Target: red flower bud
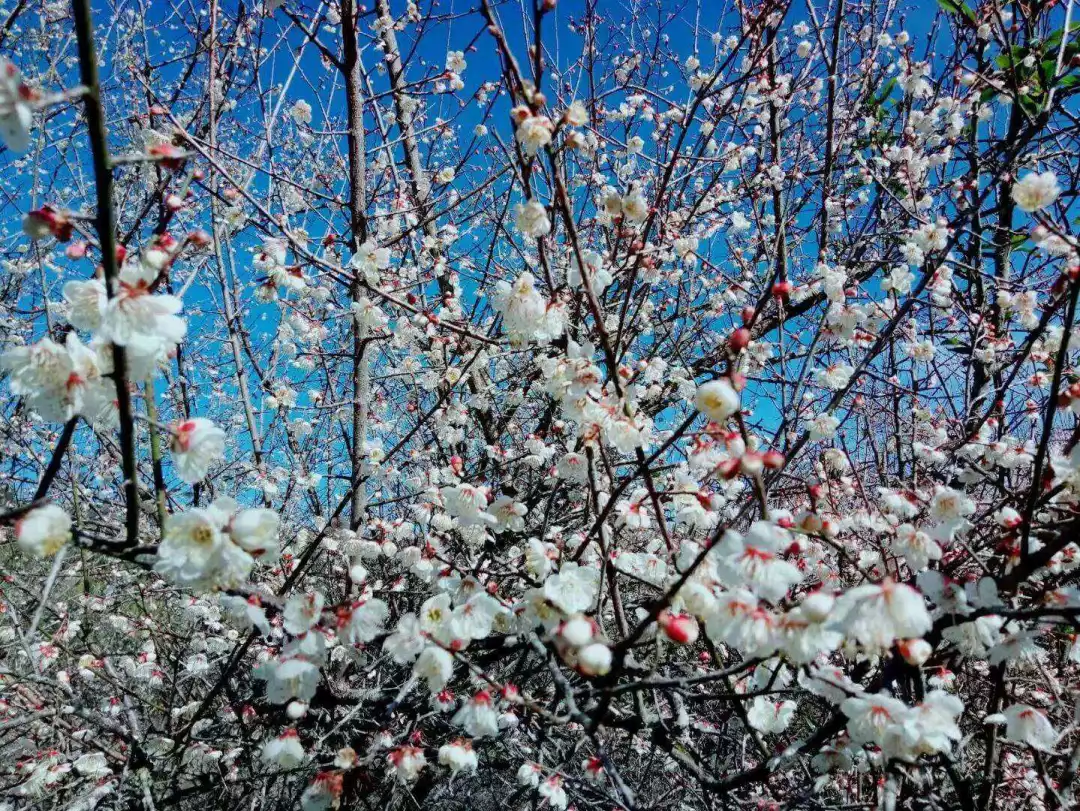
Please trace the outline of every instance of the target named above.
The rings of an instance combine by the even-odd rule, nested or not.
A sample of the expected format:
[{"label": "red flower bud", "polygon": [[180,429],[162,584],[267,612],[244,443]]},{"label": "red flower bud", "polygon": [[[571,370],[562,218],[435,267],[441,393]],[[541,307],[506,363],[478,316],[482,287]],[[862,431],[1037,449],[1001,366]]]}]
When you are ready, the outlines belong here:
[{"label": "red flower bud", "polygon": [[779,469],[783,467],[785,459],[782,453],[774,449],[765,452],[763,456],[763,462],[766,468],[773,469]]},{"label": "red flower bud", "polygon": [[747,328],[742,327],[735,330],[729,338],[728,343],[729,348],[735,353],[741,352],[748,346],[751,341],[751,333]]},{"label": "red flower bud", "polygon": [[662,612],[658,617],[658,623],[663,632],[671,641],[681,645],[694,643],[698,639],[699,629],[696,620],[687,613],[673,613],[669,609]]}]

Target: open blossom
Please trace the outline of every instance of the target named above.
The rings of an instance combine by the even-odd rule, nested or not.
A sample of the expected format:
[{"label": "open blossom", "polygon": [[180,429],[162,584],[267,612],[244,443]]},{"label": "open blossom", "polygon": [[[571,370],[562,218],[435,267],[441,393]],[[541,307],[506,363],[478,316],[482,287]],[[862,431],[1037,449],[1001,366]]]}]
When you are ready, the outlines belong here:
[{"label": "open blossom", "polygon": [[913,759],[917,755],[942,753],[950,751],[953,745],[962,739],[962,733],[957,722],[964,710],[964,703],[957,697],[942,690],[933,690],[913,709],[912,716],[917,735],[913,741],[909,738],[912,750],[906,759]]},{"label": "open blossom", "polygon": [[430,693],[437,693],[444,689],[452,676],[454,663],[452,655],[447,651],[436,645],[428,645],[419,656],[414,665],[414,674],[426,681]]},{"label": "open blossom", "polygon": [[[585,279],[589,280],[589,285],[595,294],[599,295],[613,282],[614,278],[605,263],[604,256],[594,251],[583,251],[580,263],[576,252],[571,255],[567,272],[567,282],[573,289],[582,288]],[[581,272],[584,264],[585,272]]]},{"label": "open blossom", "polygon": [[487,736],[495,738],[498,734],[498,716],[491,693],[486,690],[481,690],[461,706],[452,718],[453,723],[462,727],[467,734],[474,738],[478,738]]},{"label": "open blossom", "polygon": [[909,712],[909,708],[901,701],[886,694],[847,697],[840,705],[843,713],[848,717],[847,730],[853,742],[860,744],[866,743],[883,744],[888,730],[894,725],[903,723]]},{"label": "open blossom", "polygon": [[264,762],[282,769],[294,769],[305,761],[305,753],[296,729],[289,729],[280,735],[268,741],[261,750],[261,757]]},{"label": "open blossom", "polygon": [[420,624],[415,614],[408,613],[400,617],[394,632],[387,637],[383,645],[384,649],[391,658],[402,664],[412,662],[425,649],[426,643]]},{"label": "open blossom", "polygon": [[107,299],[106,289],[103,283],[95,278],[84,281],[68,281],[63,288],[63,295],[69,306],[68,321],[75,329],[96,330],[101,326],[105,314]]},{"label": "open blossom", "polygon": [[588,112],[584,103],[579,100],[575,100],[568,107],[564,115],[568,124],[580,127],[588,123]]},{"label": "open blossom", "polygon": [[557,775],[553,775],[540,783],[538,787],[538,793],[540,797],[544,798],[551,808],[560,811],[567,808],[568,800],[563,784],[562,778]]},{"label": "open blossom", "polygon": [[973,514],[976,508],[975,502],[964,493],[947,487],[937,487],[931,505],[930,513],[932,517],[948,526],[954,526],[958,524],[965,518]]},{"label": "open blossom", "polygon": [[837,604],[838,623],[848,635],[860,644],[869,648],[881,649],[890,647],[896,639],[921,637],[931,629],[932,623],[922,595],[914,588],[887,578],[881,584],[868,584],[855,587],[843,593]]},{"label": "open blossom", "polygon": [[636,223],[643,222],[647,217],[650,209],[649,204],[642,190],[635,187],[631,192],[622,198],[621,205],[622,212],[626,220],[631,223]]},{"label": "open blossom", "polygon": [[778,734],[787,729],[793,717],[796,706],[796,702],[788,700],[773,701],[764,696],[756,696],[747,712],[747,720],[754,729],[767,734]]},{"label": "open blossom", "polygon": [[543,772],[542,768],[537,763],[527,762],[521,765],[518,770],[516,776],[518,784],[524,786],[529,786],[534,788],[538,786]]},{"label": "open blossom", "polygon": [[278,556],[278,538],[280,523],[280,517],[274,510],[259,507],[239,510],[229,520],[229,534],[232,541],[257,560],[272,561]]},{"label": "open blossom", "polygon": [[728,379],[718,379],[700,385],[697,389],[694,401],[695,407],[710,420],[721,424],[740,409],[741,399],[739,394]]},{"label": "open blossom", "polygon": [[489,512],[495,519],[495,532],[501,532],[505,531],[518,532],[524,531],[525,526],[524,517],[528,511],[526,505],[508,496],[501,496],[490,505]]},{"label": "open blossom", "polygon": [[372,641],[382,632],[389,613],[388,607],[384,601],[376,598],[372,598],[354,604],[347,609],[339,610],[338,623],[342,629],[344,638],[352,644],[365,644]]},{"label": "open blossom", "polygon": [[297,124],[303,124],[310,125],[312,121],[312,107],[306,100],[300,99],[295,102],[290,109],[290,115]]},{"label": "open blossom", "polygon": [[1003,721],[1006,725],[1005,736],[1008,740],[1027,745],[1044,752],[1053,752],[1058,740],[1058,734],[1044,712],[1026,704],[1013,704],[1000,714],[989,716],[985,719],[987,723],[999,723]]},{"label": "open blossom", "polygon": [[719,594],[705,616],[706,629],[710,637],[723,641],[748,656],[764,656],[773,652],[778,645],[778,618],[768,608],[761,604],[755,595],[745,589],[735,589]]},{"label": "open blossom", "polygon": [[854,368],[847,364],[834,364],[823,369],[819,369],[814,373],[818,384],[824,388],[836,391],[843,389],[848,385],[854,372]]},{"label": "open blossom", "polygon": [[66,511],[53,503],[28,511],[16,524],[15,531],[16,541],[19,547],[24,553],[38,557],[46,557],[54,555],[71,540],[72,534],[71,528],[72,522]]},{"label": "open blossom", "polygon": [[1011,194],[1014,201],[1023,211],[1031,213],[1047,208],[1055,202],[1061,192],[1056,176],[1051,170],[1039,173],[1029,172],[1013,185]]},{"label": "open blossom", "polygon": [[450,72],[460,74],[465,71],[467,64],[462,51],[448,51],[445,64],[446,70]]},{"label": "open blossom", "polygon": [[215,503],[208,508],[197,508],[168,516],[163,529],[163,537],[158,549],[155,570],[179,585],[197,589],[232,586],[246,579],[254,563],[253,557],[230,538],[224,529],[232,513]]},{"label": "open blossom", "polygon": [[551,143],[554,126],[547,116],[527,114],[525,118],[518,124],[516,134],[517,139],[524,153],[529,156],[534,156],[542,149]]},{"label": "open blossom", "polygon": [[893,549],[897,554],[902,556],[913,571],[918,571],[926,569],[932,561],[940,560],[942,556],[942,550],[939,544],[926,533],[906,523],[897,527]]},{"label": "open blossom", "polygon": [[169,516],[158,553],[158,569],[181,583],[188,584],[202,583],[211,577],[218,564],[221,548],[226,543],[220,530],[218,519],[205,510],[197,509]]},{"label": "open blossom", "polygon": [[489,488],[475,486],[464,483],[442,487],[440,493],[448,514],[459,519],[464,524],[493,524],[497,520],[487,512]]},{"label": "open blossom", "polygon": [[821,591],[815,591],[805,596],[799,605],[780,617],[777,626],[780,648],[793,663],[806,664],[814,661],[822,654],[830,653],[841,645],[844,637],[843,633],[830,627],[829,620],[836,602],[834,595]]},{"label": "open blossom", "polygon": [[810,425],[809,433],[812,440],[830,439],[835,435],[840,422],[837,418],[830,414],[821,414],[814,418]]},{"label": "open blossom", "polygon": [[395,776],[401,781],[407,783],[415,781],[427,763],[423,750],[414,746],[404,746],[392,751],[387,757],[387,761]]},{"label": "open blossom", "polygon": [[153,293],[151,287],[157,277],[157,271],[141,262],[129,261],[124,264],[120,272],[118,289],[116,297],[108,301],[102,324],[103,335],[117,345],[141,347],[149,346],[176,345],[186,334],[186,325],[183,319],[176,315],[182,308],[182,301],[174,295]]},{"label": "open blossom", "polygon": [[186,483],[192,484],[202,481],[206,476],[211,465],[224,457],[225,433],[210,420],[202,418],[193,418],[179,423],[175,426],[171,446],[178,477]]},{"label": "open blossom", "polygon": [[503,317],[504,327],[513,342],[526,342],[530,340],[547,341],[562,334],[563,330],[561,307],[549,302],[536,288],[532,273],[524,272],[512,284],[502,281],[497,284],[493,303]]},{"label": "open blossom", "polygon": [[318,667],[313,663],[301,657],[294,657],[283,660],[271,659],[258,667],[255,672],[256,678],[266,681],[266,699],[275,704],[285,704],[294,699],[307,703],[315,694],[320,677]]},{"label": "open blossom", "polygon": [[438,753],[439,763],[449,768],[453,777],[461,772],[475,773],[478,767],[478,758],[469,741],[458,739],[440,747]]},{"label": "open blossom", "polygon": [[12,393],[23,396],[29,406],[48,421],[63,422],[79,413],[94,422],[107,415],[115,397],[115,386],[103,376],[110,370],[100,355],[82,343],[74,333],[69,333],[63,346],[46,337],[31,346],[16,346],[0,355],[0,368],[10,373],[9,384]]},{"label": "open blossom", "polygon": [[726,532],[715,548],[721,577],[724,583],[733,587],[745,586],[762,598],[771,602],[778,602],[792,586],[803,580],[803,573],[796,565],[780,557],[791,544],[790,534],[784,529],[766,521],[756,521],[744,536],[732,531]]},{"label": "open blossom", "polygon": [[296,593],[286,601],[283,617],[285,630],[291,634],[298,635],[306,632],[319,620],[324,601],[324,596],[320,592]]},{"label": "open blossom", "polygon": [[368,298],[361,296],[351,305],[352,314],[358,325],[368,330],[379,329],[388,325],[388,319],[386,315],[375,302]]},{"label": "open blossom", "polygon": [[30,130],[33,119],[33,113],[29,102],[33,94],[23,81],[18,67],[5,57],[0,57],[0,137],[12,152],[23,153],[29,148]]},{"label": "open blossom", "polygon": [[361,272],[369,285],[379,285],[379,271],[389,268],[391,259],[391,253],[389,249],[384,247],[380,247],[373,240],[369,240],[360,245],[350,262],[352,266]]},{"label": "open blossom", "polygon": [[464,604],[457,605],[450,616],[449,629],[452,639],[466,642],[476,639],[484,639],[491,635],[495,622],[505,611],[499,601],[485,593],[478,593],[469,598]]},{"label": "open blossom", "polygon": [[594,604],[599,587],[599,572],[591,567],[582,566],[572,562],[567,562],[562,565],[558,573],[547,578],[543,587],[544,596],[561,610],[568,614],[574,614],[586,611]]},{"label": "open blossom", "polygon": [[551,223],[546,210],[542,204],[536,200],[530,200],[523,204],[518,204],[515,209],[515,227],[528,237],[539,237],[548,234],[551,229]]}]

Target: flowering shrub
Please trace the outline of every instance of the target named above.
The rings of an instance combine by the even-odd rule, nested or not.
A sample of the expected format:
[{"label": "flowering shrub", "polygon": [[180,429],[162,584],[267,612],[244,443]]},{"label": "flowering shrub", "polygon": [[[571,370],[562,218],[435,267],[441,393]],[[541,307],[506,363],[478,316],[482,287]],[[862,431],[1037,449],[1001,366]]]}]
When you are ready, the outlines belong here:
[{"label": "flowering shrub", "polygon": [[115,4],[29,0],[0,15],[0,135],[4,143],[0,301],[0,808],[746,808],[1065,809],[1080,803],[1080,407],[1077,214],[1080,56],[1073,1],[922,4],[633,4],[530,0],[459,7],[414,0]]}]

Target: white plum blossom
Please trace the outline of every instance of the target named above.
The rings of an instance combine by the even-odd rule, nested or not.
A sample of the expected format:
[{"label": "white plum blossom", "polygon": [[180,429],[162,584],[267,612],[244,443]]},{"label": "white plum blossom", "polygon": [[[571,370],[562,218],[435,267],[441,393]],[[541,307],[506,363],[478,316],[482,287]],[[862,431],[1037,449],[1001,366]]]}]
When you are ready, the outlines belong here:
[{"label": "white plum blossom", "polygon": [[476,773],[478,766],[478,758],[470,743],[466,740],[459,739],[440,746],[438,753],[438,760],[440,764],[449,768],[453,777],[462,772],[469,773]]},{"label": "white plum blossom", "polygon": [[107,297],[106,289],[103,283],[95,278],[84,281],[73,280],[66,283],[63,288],[63,295],[69,306],[67,318],[70,324],[77,329],[93,331],[99,329],[103,322],[106,309]]},{"label": "white plum blossom", "polygon": [[1026,174],[1013,184],[1011,192],[1012,199],[1024,211],[1030,213],[1042,210],[1053,204],[1061,193],[1056,175],[1051,171],[1045,171],[1040,173],[1032,172]]},{"label": "white plum blossom", "polygon": [[20,550],[29,555],[37,557],[48,557],[54,555],[72,539],[72,519],[64,509],[54,504],[47,504],[29,511],[16,522],[15,537]]},{"label": "white plum blossom", "polygon": [[854,372],[854,368],[848,364],[834,364],[825,368],[816,370],[815,375],[818,385],[830,390],[838,391],[849,385],[852,376]]},{"label": "white plum blossom", "polygon": [[540,783],[538,787],[538,793],[540,797],[544,799],[551,808],[560,811],[567,808],[568,802],[567,794],[563,786],[562,778],[557,775],[553,775]]},{"label": "white plum blossom", "polygon": [[107,412],[115,396],[115,386],[103,376],[111,370],[103,358],[81,342],[75,333],[69,333],[63,346],[46,337],[31,346],[16,346],[0,354],[0,368],[10,373],[9,384],[12,393],[25,397],[28,405],[47,420],[57,422],[67,421],[77,414],[96,421]]},{"label": "white plum blossom", "polygon": [[834,437],[839,426],[840,422],[836,417],[830,414],[821,414],[814,418],[810,425],[810,429],[809,433],[812,440],[830,439]]},{"label": "white plum blossom", "polygon": [[420,624],[415,614],[407,613],[400,618],[393,633],[388,636],[384,642],[384,650],[396,661],[402,664],[410,663],[425,650],[426,644]]},{"label": "white plum blossom", "polygon": [[595,602],[599,587],[599,572],[594,568],[567,561],[561,565],[558,572],[545,580],[543,588],[544,597],[566,614],[576,614],[588,610]]},{"label": "white plum blossom", "polygon": [[171,448],[174,462],[179,478],[186,483],[193,484],[203,480],[209,471],[210,466],[224,457],[225,441],[225,433],[210,420],[202,418],[194,418],[178,423],[173,429]]},{"label": "white plum blossom", "polygon": [[307,632],[319,619],[324,602],[324,596],[319,592],[295,593],[286,603],[284,613],[284,628],[291,634],[297,635]]},{"label": "white plum blossom", "polygon": [[525,118],[517,125],[516,137],[524,153],[528,156],[534,156],[541,150],[551,143],[554,126],[548,117],[541,115],[534,115],[526,113]]},{"label": "white plum blossom", "polygon": [[320,678],[318,665],[299,657],[294,657],[283,660],[271,659],[256,669],[255,676],[266,682],[266,699],[275,704],[285,704],[294,699],[307,703],[315,694]]},{"label": "white plum blossom", "polygon": [[989,716],[985,719],[985,723],[1006,723],[1005,736],[1008,740],[1023,744],[1044,752],[1053,752],[1058,739],[1058,734],[1043,711],[1025,704],[1015,704],[1010,706],[1001,714]]},{"label": "white plum blossom", "polygon": [[23,153],[29,149],[30,131],[33,121],[33,113],[30,103],[33,94],[24,82],[20,71],[17,66],[5,57],[0,57],[0,137],[12,152]]},{"label": "white plum blossom", "polygon": [[365,644],[374,640],[383,632],[389,612],[389,608],[385,602],[377,598],[371,598],[355,603],[347,609],[339,609],[338,616],[338,623],[341,628],[340,632],[347,641],[353,644]]},{"label": "white plum blossom", "polygon": [[756,696],[747,712],[747,720],[754,729],[767,734],[777,734],[785,731],[790,724],[796,708],[796,703],[790,700],[772,701],[763,696]]},{"label": "white plum blossom", "polygon": [[422,748],[411,746],[403,746],[392,751],[387,757],[387,761],[396,778],[404,783],[410,783],[416,780],[421,772],[428,764]]},{"label": "white plum blossom", "polygon": [[791,537],[787,531],[767,521],[756,521],[744,536],[730,530],[723,535],[719,543],[714,547],[720,576],[723,582],[732,587],[744,586],[762,598],[771,602],[778,602],[792,586],[802,581],[804,574],[793,564],[781,557],[791,543]]},{"label": "white plum blossom", "polygon": [[496,737],[499,731],[498,722],[498,716],[491,693],[486,690],[480,690],[471,698],[464,702],[452,718],[452,723],[462,727],[467,735],[474,738],[489,737]]},{"label": "white plum blossom", "polygon": [[166,520],[154,567],[156,571],[181,586],[196,589],[233,586],[246,579],[254,563],[254,557],[231,539],[226,528],[235,505],[216,503],[207,508],[198,508],[169,515]]},{"label": "white plum blossom", "polygon": [[739,394],[728,379],[717,379],[698,386],[694,400],[695,407],[711,421],[719,423],[723,423],[740,409],[741,399]]},{"label": "white plum blossom", "polygon": [[535,200],[530,200],[523,204],[518,204],[515,209],[515,227],[527,236],[535,238],[548,234],[551,229],[551,223],[546,210],[542,204]]},{"label": "white plum blossom", "polygon": [[446,70],[454,73],[461,74],[466,70],[467,64],[462,51],[448,51],[445,64]]},{"label": "white plum blossom", "polygon": [[360,245],[350,262],[351,266],[355,268],[362,274],[369,285],[379,285],[379,271],[388,269],[391,261],[391,253],[388,248],[379,246],[376,242],[369,240]]},{"label": "white plum blossom", "polygon": [[430,645],[425,648],[416,661],[414,667],[414,673],[425,680],[431,693],[436,693],[443,689],[451,678],[453,671],[453,657],[449,652],[436,645]]},{"label": "white plum blossom", "polygon": [[879,584],[867,584],[855,587],[843,593],[838,601],[836,609],[839,624],[849,636],[865,647],[873,649],[887,649],[897,639],[918,638],[927,633],[933,625],[922,595],[912,587],[887,578]]},{"label": "white plum blossom", "polygon": [[562,311],[559,305],[548,300],[536,289],[534,276],[526,271],[520,275],[513,284],[500,281],[496,287],[494,301],[495,307],[502,315],[505,329],[513,342],[527,342],[531,340],[545,342],[561,335],[563,331]]},{"label": "white plum blossom", "polygon": [[118,345],[144,351],[153,348],[178,344],[186,333],[186,323],[177,314],[183,307],[181,300],[173,295],[155,293],[151,287],[156,281],[159,271],[141,262],[129,261],[124,263],[120,273],[118,295],[108,301],[102,323],[102,334],[109,340]]},{"label": "white plum blossom", "polygon": [[272,766],[286,770],[295,768],[303,763],[305,759],[305,752],[296,730],[291,728],[271,739],[264,744],[260,753],[262,760]]},{"label": "white plum blossom", "polygon": [[276,512],[267,508],[251,508],[238,510],[231,518],[228,527],[231,540],[257,560],[272,561],[277,558],[280,517]]}]

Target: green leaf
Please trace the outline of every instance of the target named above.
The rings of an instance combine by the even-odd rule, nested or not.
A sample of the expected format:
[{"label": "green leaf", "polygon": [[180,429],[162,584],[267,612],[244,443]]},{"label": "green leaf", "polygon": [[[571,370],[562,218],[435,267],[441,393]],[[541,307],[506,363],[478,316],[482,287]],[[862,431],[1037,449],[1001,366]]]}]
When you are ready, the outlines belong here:
[{"label": "green leaf", "polygon": [[976,16],[974,11],[963,2],[956,2],[956,0],[938,0],[938,5],[947,12],[964,16],[967,20],[973,24],[976,22]]},{"label": "green leaf", "polygon": [[[1046,40],[1043,42],[1043,46],[1046,51],[1053,51],[1057,49],[1060,44],[1064,33],[1064,29],[1058,29],[1048,36]],[[1069,28],[1070,32],[1080,29],[1080,22],[1075,21],[1070,23]]]},{"label": "green leaf", "polygon": [[995,58],[995,63],[1000,69],[1004,70],[1016,66],[1020,66],[1023,60],[1028,55],[1028,49],[1021,46],[1013,46],[1013,47]]},{"label": "green leaf", "polygon": [[882,89],[872,101],[872,106],[876,108],[881,106],[887,101],[897,84],[897,80],[894,76],[884,85]]}]

